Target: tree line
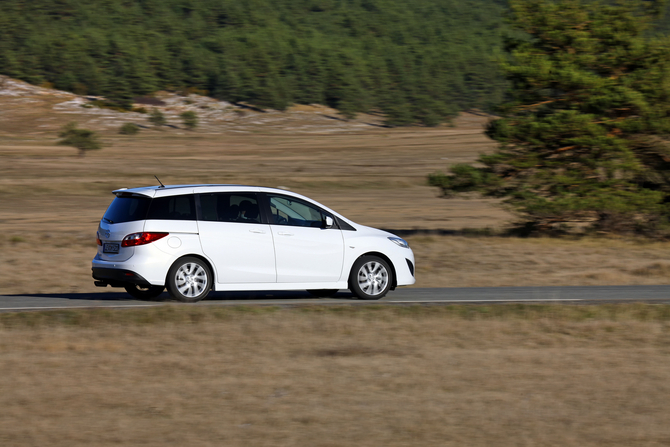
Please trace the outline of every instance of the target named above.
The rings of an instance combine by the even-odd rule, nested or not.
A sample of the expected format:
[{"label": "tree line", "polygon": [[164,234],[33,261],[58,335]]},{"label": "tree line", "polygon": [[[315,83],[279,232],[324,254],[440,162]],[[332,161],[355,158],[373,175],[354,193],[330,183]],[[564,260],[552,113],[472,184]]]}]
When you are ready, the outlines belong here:
[{"label": "tree line", "polygon": [[293,103],[330,105],[349,117],[362,112],[382,113],[390,126],[417,123],[434,126],[460,110],[477,107],[487,110],[502,100],[506,86],[495,60],[501,51],[501,33],[506,0],[89,0],[3,0],[0,4],[0,73],[39,85],[46,84],[75,93],[104,96],[118,106],[128,107],[133,97],[164,89],[189,89],[233,102],[244,102],[280,110]]}]

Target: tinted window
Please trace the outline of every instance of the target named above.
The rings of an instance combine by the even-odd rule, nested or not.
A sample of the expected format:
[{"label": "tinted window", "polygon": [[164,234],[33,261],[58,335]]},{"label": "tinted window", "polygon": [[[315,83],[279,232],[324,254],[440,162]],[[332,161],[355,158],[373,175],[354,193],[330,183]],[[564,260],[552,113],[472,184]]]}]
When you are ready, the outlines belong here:
[{"label": "tinted window", "polygon": [[200,219],[206,221],[231,222],[260,223],[260,211],[256,194],[252,193],[212,193],[210,194],[200,194],[200,198],[201,214]]},{"label": "tinted window", "polygon": [[286,196],[282,196],[268,195],[270,199],[271,211],[271,222],[275,224],[284,225],[314,227],[320,228],[324,226],[325,217],[330,215],[314,205],[301,200]]},{"label": "tinted window", "polygon": [[194,195],[179,195],[173,196],[154,198],[151,203],[147,217],[147,219],[162,220],[196,220],[195,205]]},{"label": "tinted window", "polygon": [[141,220],[145,219],[151,199],[145,196],[119,195],[112,202],[102,218],[109,223],[120,223]]}]

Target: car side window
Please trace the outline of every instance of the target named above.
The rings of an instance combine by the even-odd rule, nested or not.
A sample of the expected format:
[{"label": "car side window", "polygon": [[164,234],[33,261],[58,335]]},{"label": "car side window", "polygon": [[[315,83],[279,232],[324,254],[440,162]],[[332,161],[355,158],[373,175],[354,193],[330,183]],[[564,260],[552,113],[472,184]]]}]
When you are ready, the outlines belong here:
[{"label": "car side window", "polygon": [[227,222],[261,223],[260,210],[256,194],[252,193],[209,193],[199,195],[201,212],[200,219],[204,221]]},{"label": "car side window", "polygon": [[325,224],[325,220],[326,216],[332,216],[314,205],[293,197],[268,194],[270,205],[271,216],[270,214],[271,223],[278,225],[298,226],[309,227],[323,228]]},{"label": "car side window", "polygon": [[146,219],[163,220],[196,220],[195,203],[193,194],[187,195],[180,195],[154,198],[151,202]]}]

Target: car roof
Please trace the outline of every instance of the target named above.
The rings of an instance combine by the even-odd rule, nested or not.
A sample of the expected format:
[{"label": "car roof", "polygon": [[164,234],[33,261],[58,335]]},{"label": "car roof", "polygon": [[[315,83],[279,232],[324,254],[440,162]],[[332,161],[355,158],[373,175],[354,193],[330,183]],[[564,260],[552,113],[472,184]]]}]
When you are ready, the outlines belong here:
[{"label": "car roof", "polygon": [[287,189],[245,185],[227,184],[192,184],[190,185],[176,185],[154,186],[140,187],[128,189],[124,188],[118,189],[113,191],[114,194],[125,193],[144,195],[150,197],[161,197],[193,193],[224,192],[267,192],[283,194],[305,199],[311,202],[316,203],[313,199],[291,191]]},{"label": "car roof", "polygon": [[281,187],[277,188],[244,185],[228,184],[192,184],[190,185],[176,185],[152,186],[133,188],[129,189],[125,188],[114,190],[113,194],[126,193],[143,195],[149,197],[161,197],[193,193],[224,192],[267,192],[288,195],[308,201],[343,219],[350,224],[355,224],[355,223],[328,207],[310,198]]},{"label": "car roof", "polygon": [[113,191],[114,194],[123,193],[139,194],[153,197],[157,195],[164,196],[177,195],[197,192],[201,193],[205,192],[252,191],[258,192],[262,189],[264,190],[285,191],[278,188],[263,188],[256,186],[232,184],[188,184],[184,185],[151,186],[131,188],[121,188]]}]

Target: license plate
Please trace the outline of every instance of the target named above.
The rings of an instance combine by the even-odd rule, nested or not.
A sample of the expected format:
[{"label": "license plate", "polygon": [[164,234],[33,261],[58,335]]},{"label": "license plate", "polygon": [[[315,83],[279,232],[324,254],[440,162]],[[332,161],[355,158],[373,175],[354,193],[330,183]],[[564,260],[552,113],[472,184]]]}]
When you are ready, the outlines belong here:
[{"label": "license plate", "polygon": [[119,253],[119,249],[120,245],[119,243],[104,243],[103,246],[103,253]]}]

